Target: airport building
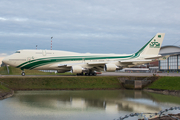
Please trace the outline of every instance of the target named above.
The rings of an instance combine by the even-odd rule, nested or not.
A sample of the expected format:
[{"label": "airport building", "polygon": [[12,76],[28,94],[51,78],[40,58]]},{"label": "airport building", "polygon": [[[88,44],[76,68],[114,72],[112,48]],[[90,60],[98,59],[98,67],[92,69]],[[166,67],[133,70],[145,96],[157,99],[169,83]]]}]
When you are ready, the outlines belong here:
[{"label": "airport building", "polygon": [[159,61],[159,71],[166,72],[180,72],[180,47],[178,46],[177,46],[167,45],[169,46],[165,46],[161,47],[159,54],[162,55],[171,55],[170,57],[165,60],[163,60]]}]

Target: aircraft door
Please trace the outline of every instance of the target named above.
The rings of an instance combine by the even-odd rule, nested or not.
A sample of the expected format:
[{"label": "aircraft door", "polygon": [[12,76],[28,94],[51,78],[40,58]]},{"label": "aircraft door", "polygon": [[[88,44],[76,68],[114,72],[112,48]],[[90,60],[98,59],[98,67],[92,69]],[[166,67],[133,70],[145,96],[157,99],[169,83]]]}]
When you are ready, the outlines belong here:
[{"label": "aircraft door", "polygon": [[46,56],[46,50],[43,50],[42,52],[43,56]]},{"label": "aircraft door", "polygon": [[31,57],[27,57],[27,60],[28,62],[31,61]]}]

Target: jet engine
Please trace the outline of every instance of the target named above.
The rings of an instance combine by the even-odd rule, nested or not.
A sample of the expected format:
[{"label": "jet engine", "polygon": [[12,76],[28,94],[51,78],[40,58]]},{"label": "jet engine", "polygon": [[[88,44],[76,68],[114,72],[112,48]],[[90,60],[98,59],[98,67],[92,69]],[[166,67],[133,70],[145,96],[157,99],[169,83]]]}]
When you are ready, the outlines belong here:
[{"label": "jet engine", "polygon": [[80,66],[72,66],[72,73],[82,73],[82,67]]},{"label": "jet engine", "polygon": [[114,72],[116,69],[116,65],[114,64],[105,64],[104,69],[104,71],[109,72]]},{"label": "jet engine", "polygon": [[119,67],[114,64],[105,64],[104,69],[104,71],[109,72],[115,72],[117,70],[121,70],[122,68],[123,67]]}]

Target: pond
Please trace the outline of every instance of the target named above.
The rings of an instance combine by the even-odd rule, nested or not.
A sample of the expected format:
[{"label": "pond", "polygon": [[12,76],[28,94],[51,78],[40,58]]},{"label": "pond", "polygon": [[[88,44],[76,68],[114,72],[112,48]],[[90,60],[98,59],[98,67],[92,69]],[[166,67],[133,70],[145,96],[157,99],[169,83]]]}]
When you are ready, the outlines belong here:
[{"label": "pond", "polygon": [[[153,113],[158,112],[163,109],[172,107],[176,106],[180,106],[180,97],[167,95],[158,94],[141,91],[125,90],[99,90],[65,91],[16,91],[13,97],[6,99],[0,101],[0,118],[3,120],[62,120],[112,120],[117,119],[121,116],[125,116],[126,114],[135,113]],[[169,113],[171,113],[180,112],[180,111],[173,111]],[[137,120],[137,116],[133,118],[129,118],[132,119]]]}]

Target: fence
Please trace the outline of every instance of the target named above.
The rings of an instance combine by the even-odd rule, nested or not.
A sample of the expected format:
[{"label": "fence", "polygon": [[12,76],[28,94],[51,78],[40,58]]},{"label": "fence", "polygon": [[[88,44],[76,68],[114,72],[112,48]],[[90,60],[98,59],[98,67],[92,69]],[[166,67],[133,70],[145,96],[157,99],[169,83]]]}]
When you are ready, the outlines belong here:
[{"label": "fence", "polygon": [[[134,117],[137,116],[141,118],[142,119],[147,120],[151,119],[156,116],[160,117],[159,118],[163,116],[167,116],[173,118],[177,120],[180,120],[180,118],[179,118],[166,114],[163,113],[174,110],[180,110],[180,107],[171,107],[171,108],[163,110],[157,113],[134,113],[127,115],[126,115],[123,117],[121,117],[118,119],[117,120],[123,120],[130,117]],[[149,114],[149,117],[146,115]],[[115,120],[117,119],[113,119]]]}]

